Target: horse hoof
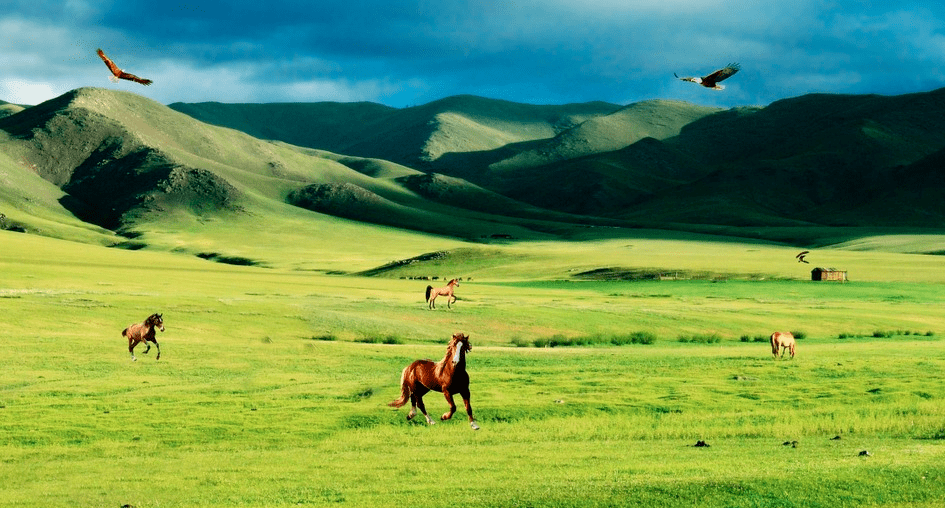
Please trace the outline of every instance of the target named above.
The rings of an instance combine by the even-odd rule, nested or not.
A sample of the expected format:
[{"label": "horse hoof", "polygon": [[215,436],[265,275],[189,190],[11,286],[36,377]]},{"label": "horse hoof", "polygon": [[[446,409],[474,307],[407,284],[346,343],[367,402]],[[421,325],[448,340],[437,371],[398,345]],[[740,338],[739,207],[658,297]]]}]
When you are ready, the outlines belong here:
[{"label": "horse hoof", "polygon": [[480,428],[476,422],[471,422],[470,425],[472,429],[473,430],[480,430]]}]

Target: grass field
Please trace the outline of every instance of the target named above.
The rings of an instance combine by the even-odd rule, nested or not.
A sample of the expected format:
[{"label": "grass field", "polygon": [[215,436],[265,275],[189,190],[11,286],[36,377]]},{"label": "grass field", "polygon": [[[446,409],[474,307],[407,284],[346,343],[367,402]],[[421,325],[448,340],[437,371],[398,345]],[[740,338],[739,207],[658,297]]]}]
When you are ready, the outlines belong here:
[{"label": "grass field", "polygon": [[[0,359],[0,506],[400,506],[417,503],[444,506],[941,506],[945,499],[945,257],[881,251],[881,241],[814,253],[851,271],[849,284],[812,284],[789,248],[765,244],[708,242],[701,237],[610,239],[483,246],[402,236],[377,230],[376,250],[343,252],[333,258],[314,248],[305,262],[293,261],[307,244],[278,252],[267,250],[265,233],[240,256],[263,257],[267,266],[229,266],[173,250],[174,234],[191,242],[200,232],[165,233],[154,245],[168,248],[127,251],[0,231]],[[483,430],[470,431],[463,414],[432,427],[405,420],[406,411],[385,406],[397,395],[400,370],[415,357],[442,358],[447,338],[457,330],[470,334],[474,350],[468,356],[474,411]],[[161,361],[140,352],[132,363],[120,330],[153,312],[164,312]],[[402,277],[423,275],[464,276],[453,310],[426,311],[422,293],[427,282]],[[672,281],[581,280],[576,274],[607,267],[681,270],[699,277]],[[412,264],[381,277],[327,275],[318,266],[355,272],[437,249],[452,253],[430,264]],[[777,329],[804,332],[795,360],[772,360],[767,345],[753,340]],[[535,339],[597,339],[582,347],[530,347]],[[637,332],[652,334],[655,343],[613,346],[606,339]],[[446,409],[441,396],[425,398],[433,416]]]}]

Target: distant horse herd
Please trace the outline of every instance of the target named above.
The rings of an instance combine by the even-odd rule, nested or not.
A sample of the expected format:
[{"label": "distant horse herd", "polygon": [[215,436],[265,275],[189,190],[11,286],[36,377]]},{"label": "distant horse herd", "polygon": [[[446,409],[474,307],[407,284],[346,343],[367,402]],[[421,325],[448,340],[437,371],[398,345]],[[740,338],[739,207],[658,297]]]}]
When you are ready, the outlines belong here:
[{"label": "distant horse herd", "polygon": [[[441,392],[447,400],[450,410],[441,416],[441,420],[450,420],[458,408],[453,399],[457,393],[462,398],[471,428],[476,431],[480,428],[473,415],[470,399],[469,376],[466,370],[466,354],[472,350],[468,334],[455,333],[449,341],[444,358],[438,362],[426,359],[419,359],[412,362],[403,370],[401,378],[401,394],[399,398],[390,402],[388,406],[400,408],[410,401],[411,409],[407,416],[407,420],[412,420],[419,410],[431,426],[434,422],[427,413],[422,396],[431,391]],[[134,354],[134,348],[140,343],[144,343],[146,347],[144,354],[149,353],[152,342],[157,349],[156,361],[160,359],[160,347],[156,339],[156,330],[165,331],[162,314],[155,313],[140,323],[132,324],[122,331],[122,336],[127,338],[129,352],[133,361],[137,360]],[[794,359],[796,348],[796,340],[791,332],[773,332],[770,337],[771,352],[775,359],[782,358],[786,349]],[[426,299],[429,309],[435,309],[434,302],[438,295],[446,297],[448,309],[456,300],[454,290],[459,284],[458,279],[452,279],[442,288],[426,287]]]}]

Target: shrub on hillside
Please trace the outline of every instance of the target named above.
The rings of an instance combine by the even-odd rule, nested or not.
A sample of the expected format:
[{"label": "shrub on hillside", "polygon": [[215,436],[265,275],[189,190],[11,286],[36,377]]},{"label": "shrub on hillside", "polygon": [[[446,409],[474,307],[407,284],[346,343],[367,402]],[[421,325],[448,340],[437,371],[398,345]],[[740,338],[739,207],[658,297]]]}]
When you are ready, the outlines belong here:
[{"label": "shrub on hillside", "polygon": [[701,343],[706,344],[717,343],[721,342],[722,339],[720,335],[716,333],[711,334],[703,334],[683,335],[679,336],[678,341],[684,343]]},{"label": "shrub on hillside", "polygon": [[635,332],[628,335],[620,335],[612,337],[610,342],[615,345],[639,344],[650,345],[655,343],[657,339],[656,335],[650,332]]}]

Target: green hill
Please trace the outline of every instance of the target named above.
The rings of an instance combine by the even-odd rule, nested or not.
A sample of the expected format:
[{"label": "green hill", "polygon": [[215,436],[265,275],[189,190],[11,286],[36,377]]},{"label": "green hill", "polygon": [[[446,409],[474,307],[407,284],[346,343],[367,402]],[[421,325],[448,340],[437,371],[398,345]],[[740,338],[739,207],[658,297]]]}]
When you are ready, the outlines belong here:
[{"label": "green hill", "polygon": [[15,114],[23,110],[25,108],[19,105],[13,104],[0,100],[0,118],[1,118]]},{"label": "green hill", "polygon": [[436,160],[446,153],[490,150],[512,143],[548,138],[590,118],[606,114],[620,108],[616,105],[599,102],[557,106],[530,105],[470,96],[456,96],[413,107],[396,109],[372,103],[241,104],[202,103],[196,104],[175,103],[168,106],[207,123],[237,129],[262,139],[278,140],[300,146],[310,147],[353,156],[382,159],[411,166]]},{"label": "green hill", "polygon": [[[0,120],[0,167],[9,183],[0,194],[0,211],[21,229],[64,238],[140,247],[154,244],[194,251],[246,250],[239,229],[291,232],[291,236],[320,235],[325,239],[378,234],[374,225],[394,226],[383,234],[400,237],[412,230],[478,240],[499,233],[521,238],[545,238],[594,219],[551,212],[515,201],[459,179],[429,175],[389,161],[350,156],[259,139],[234,129],[212,126],[138,95],[84,87]],[[261,246],[255,256],[266,256]]]},{"label": "green hill", "polygon": [[[341,239],[362,234],[415,239],[411,230],[475,241],[491,238],[586,238],[588,226],[649,227],[822,243],[832,235],[824,227],[940,228],[945,209],[937,197],[944,190],[941,169],[945,139],[945,90],[891,97],[812,95],[779,101],[768,106],[722,110],[669,101],[648,101],[619,108],[606,102],[540,107],[461,95],[402,110],[368,103],[241,105],[207,104],[165,106],[131,93],[84,88],[0,118],[0,213],[7,215],[7,227],[63,238],[134,247],[152,246],[193,252],[242,251],[243,257],[266,256],[262,246],[247,246],[239,234],[248,228],[263,235],[305,237],[297,249],[312,248],[318,237]],[[847,228],[837,241],[856,236]]]},{"label": "green hill", "polygon": [[489,168],[494,171],[517,170],[590,155],[620,150],[644,138],[664,139],[678,135],[683,127],[706,116],[718,112],[719,108],[703,107],[676,101],[652,100],[632,104],[606,115],[591,118],[563,132],[533,148],[508,159],[493,163]]},{"label": "green hill", "polygon": [[[912,198],[941,194],[945,189],[935,169],[938,160],[934,155],[945,146],[945,89],[932,92],[891,97],[812,95],[784,100],[763,108],[736,108],[702,116],[683,126],[677,135],[642,139],[619,150],[567,158],[564,150],[546,150],[546,158],[564,159],[536,166],[526,163],[514,169],[503,160],[504,170],[477,181],[474,170],[466,169],[459,174],[508,196],[540,206],[568,212],[617,218],[651,226],[710,224],[736,226],[892,226],[941,227],[944,208],[935,198]],[[925,164],[912,166],[927,157]]]},{"label": "green hill", "polygon": [[[706,117],[685,127],[679,136],[666,142],[675,150],[698,160],[706,175],[663,192],[631,210],[615,211],[617,216],[628,218],[656,217],[667,221],[743,225],[772,225],[789,222],[836,226],[940,226],[945,207],[929,199],[920,204],[911,199],[917,187],[909,166],[945,148],[945,89],[926,93],[897,96],[853,96],[811,95],[777,102],[765,108],[749,111],[733,110]],[[926,170],[923,190],[930,192],[945,190]],[[887,199],[897,187],[899,199]]]},{"label": "green hill", "polygon": [[[269,133],[276,124],[312,134],[304,139],[290,138],[306,146],[389,159],[422,171],[457,177],[509,198],[565,213],[605,217],[648,225],[801,226],[940,226],[941,209],[932,199],[910,204],[906,190],[896,194],[907,198],[890,202],[888,189],[909,180],[910,165],[945,147],[945,90],[898,96],[854,96],[815,94],[779,101],[765,107],[746,107],[723,110],[670,101],[646,101],[621,108],[599,103],[559,106],[532,106],[467,96],[453,97],[401,111],[376,105],[312,105],[308,115],[290,116],[285,105],[226,105],[226,114],[196,116],[240,128],[245,110],[270,112]],[[317,133],[340,122],[345,123],[345,135],[320,138]],[[173,105],[181,111],[197,110],[199,105]],[[356,121],[342,122],[347,110]],[[369,119],[358,115],[373,112]]]}]

